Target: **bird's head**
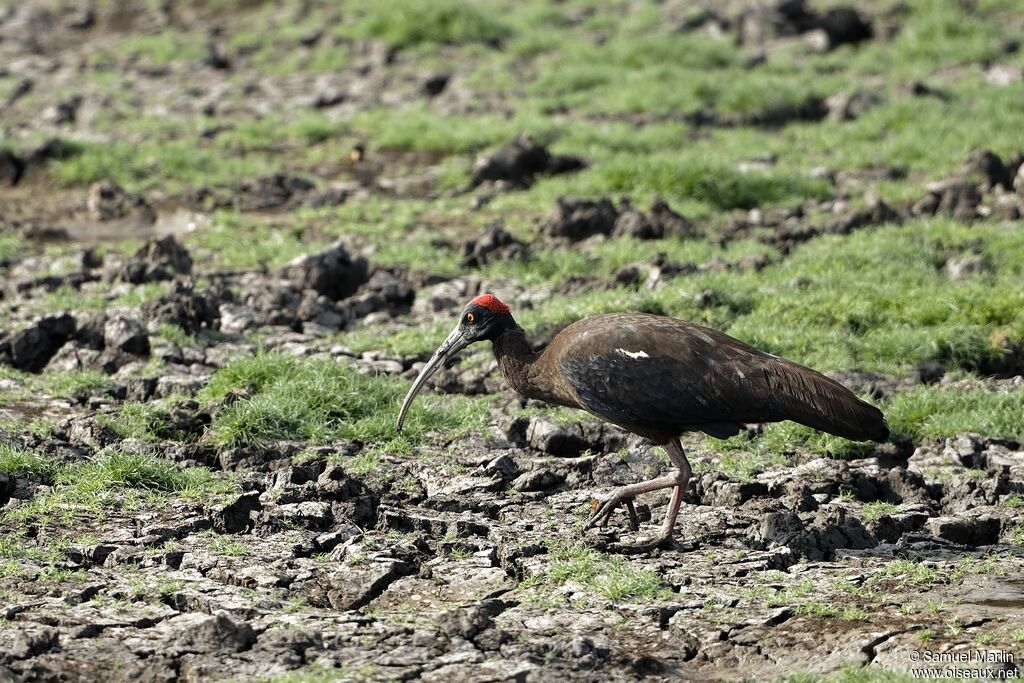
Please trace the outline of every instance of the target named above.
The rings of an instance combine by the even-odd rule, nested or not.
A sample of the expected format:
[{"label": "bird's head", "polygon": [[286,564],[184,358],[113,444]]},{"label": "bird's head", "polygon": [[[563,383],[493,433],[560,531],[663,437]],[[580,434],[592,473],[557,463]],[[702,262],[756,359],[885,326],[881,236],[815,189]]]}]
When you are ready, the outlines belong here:
[{"label": "bird's head", "polygon": [[396,426],[397,431],[401,431],[406,414],[416,395],[429,378],[446,362],[467,346],[476,342],[495,339],[503,332],[516,324],[510,313],[509,307],[492,294],[487,293],[475,298],[468,303],[461,313],[457,325],[447,338],[435,352],[416,378],[401,407]]}]

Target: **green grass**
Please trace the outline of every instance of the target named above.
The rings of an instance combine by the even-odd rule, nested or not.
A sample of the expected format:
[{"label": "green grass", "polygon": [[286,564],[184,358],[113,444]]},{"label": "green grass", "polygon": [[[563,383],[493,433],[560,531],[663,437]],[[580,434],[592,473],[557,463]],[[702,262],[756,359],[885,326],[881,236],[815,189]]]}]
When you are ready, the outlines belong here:
[{"label": "green grass", "polygon": [[21,235],[17,234],[2,234],[0,237],[0,261],[4,261],[12,259],[20,253],[24,249],[25,241]]},{"label": "green grass", "polygon": [[248,392],[247,397],[225,402],[216,413],[209,436],[214,443],[224,446],[259,445],[275,439],[301,439],[319,443],[341,438],[373,444],[377,447],[406,452],[430,430],[443,431],[450,437],[481,426],[488,410],[486,401],[455,397],[445,399],[443,408],[428,396],[421,396],[411,411],[401,436],[394,432],[397,412],[407,388],[406,383],[387,378],[362,375],[351,368],[332,360],[304,360],[267,352],[259,352],[254,356],[236,361],[217,372],[200,394],[200,400],[212,404],[224,399],[234,392]]},{"label": "green grass", "polygon": [[929,437],[948,436],[966,432],[975,432],[1019,440],[1024,439],[1024,393],[1019,391],[1009,392],[998,392],[981,389],[968,390],[960,389],[939,390],[928,387],[920,387],[895,395],[886,411],[894,431],[901,432],[918,440]]},{"label": "green grass", "polygon": [[511,30],[501,19],[501,12],[489,4],[477,1],[437,0],[427,3],[410,0],[375,0],[359,4],[359,19],[341,29],[344,34],[367,36],[378,38],[397,48],[409,47],[428,43],[458,45],[469,43],[498,43],[510,35]]},{"label": "green grass", "polygon": [[823,181],[788,173],[770,172],[754,172],[744,173],[713,159],[688,152],[681,153],[668,153],[640,158],[631,155],[612,160],[589,172],[596,177],[592,184],[592,189],[602,193],[620,193],[645,197],[657,194],[671,201],[693,200],[718,209],[745,209],[784,202],[798,202],[808,199],[825,197],[829,190]]},{"label": "green grass", "polygon": [[195,37],[186,35],[173,29],[168,29],[159,33],[131,35],[121,40],[116,49],[121,52],[138,56],[153,64],[163,66],[182,61],[196,61],[204,55],[203,46]]},{"label": "green grass", "polygon": [[147,190],[160,185],[176,191],[191,186],[225,184],[277,170],[266,154],[226,154],[217,149],[197,146],[193,140],[170,140],[148,139],[137,144],[114,140],[102,143],[82,143],[79,153],[66,159],[50,162],[51,173],[58,182],[65,185],[82,185],[108,178],[127,188]]},{"label": "green grass", "polygon": [[11,444],[0,443],[0,471],[12,475],[28,476],[46,483],[52,483],[61,469],[59,464],[34,452],[17,447]]},{"label": "green grass", "polygon": [[606,555],[595,550],[579,546],[565,546],[552,550],[552,564],[547,576],[553,584],[574,583],[612,602],[650,602],[671,597],[672,592],[663,582],[658,574],[649,570],[634,568],[625,557]]},{"label": "green grass", "polygon": [[110,415],[100,416],[100,421],[107,425],[121,438],[132,438],[150,442],[156,442],[164,440],[185,441],[195,437],[173,426],[170,413],[180,398],[172,397],[171,398],[147,402],[128,401],[121,404],[116,412]]},{"label": "green grass", "polygon": [[864,610],[854,606],[847,606],[841,607],[828,603],[817,601],[811,601],[806,603],[796,606],[794,610],[799,615],[844,621],[869,621],[869,615]]},{"label": "green grass", "polygon": [[108,375],[98,370],[80,370],[72,371],[46,373],[38,376],[33,384],[46,394],[58,397],[67,397],[107,390],[117,386],[117,381]]},{"label": "green grass", "polygon": [[914,586],[922,588],[958,582],[968,577],[991,574],[1001,574],[1006,571],[998,556],[979,557],[965,556],[955,564],[947,563],[932,563],[928,564],[905,559],[897,559],[886,564],[882,572],[868,580],[872,584],[886,580],[894,581],[901,586]]},{"label": "green grass", "polygon": [[199,497],[209,493],[230,490],[230,486],[210,470],[197,467],[181,469],[168,461],[152,456],[115,451],[90,462],[62,470],[55,478],[56,485],[72,487],[86,494],[125,488],[143,489],[175,493],[185,497]]},{"label": "green grass", "polygon": [[209,255],[209,260],[220,268],[280,267],[296,256],[315,251],[319,248],[327,245],[327,241],[315,242],[304,240],[294,231],[285,229],[260,217],[253,217],[231,210],[219,210],[213,214],[210,227],[189,237],[186,243],[189,249],[198,249]]},{"label": "green grass", "polygon": [[53,486],[52,490],[38,494],[26,504],[4,513],[5,521],[70,524],[78,514],[101,515],[103,510],[115,508],[131,509],[165,505],[168,496],[197,500],[208,500],[234,491],[237,487],[228,479],[202,467],[179,468],[169,461],[150,455],[113,451],[107,452],[91,460],[72,463],[53,463],[35,454],[0,447],[0,468],[13,473],[29,474]]},{"label": "green grass", "polygon": [[890,515],[898,511],[898,506],[884,502],[876,501],[867,503],[862,507],[862,514],[865,521],[870,522],[876,521],[887,515]]}]

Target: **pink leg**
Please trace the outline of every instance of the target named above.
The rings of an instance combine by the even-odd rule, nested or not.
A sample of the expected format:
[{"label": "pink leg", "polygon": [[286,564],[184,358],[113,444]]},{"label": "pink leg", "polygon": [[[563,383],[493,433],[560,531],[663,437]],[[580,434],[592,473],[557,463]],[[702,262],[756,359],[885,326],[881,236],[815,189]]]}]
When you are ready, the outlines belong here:
[{"label": "pink leg", "polygon": [[617,550],[628,552],[642,552],[658,547],[670,539],[689,480],[692,475],[692,469],[677,438],[673,438],[666,446],[666,451],[672,463],[676,468],[676,472],[647,481],[625,486],[615,490],[607,499],[603,500],[588,520],[585,530],[599,523],[603,526],[607,522],[615,508],[622,502],[629,504],[636,495],[674,486],[665,519],[659,532],[653,539],[642,544],[630,546],[616,546]]}]

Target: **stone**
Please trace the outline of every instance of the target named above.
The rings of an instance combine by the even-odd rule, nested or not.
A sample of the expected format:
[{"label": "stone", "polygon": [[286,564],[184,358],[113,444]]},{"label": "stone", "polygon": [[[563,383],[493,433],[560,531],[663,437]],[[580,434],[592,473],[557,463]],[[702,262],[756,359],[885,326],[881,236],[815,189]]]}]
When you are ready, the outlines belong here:
[{"label": "stone", "polygon": [[144,302],[140,309],[143,316],[149,322],[165,323],[180,328],[187,334],[194,334],[204,329],[215,328],[219,315],[220,300],[229,294],[208,289],[196,290],[191,282],[176,281],[170,293],[164,296]]},{"label": "stone", "polygon": [[105,179],[94,183],[89,187],[86,203],[86,207],[91,218],[99,222],[106,222],[125,217],[131,213],[136,213],[147,218],[150,223],[155,221],[155,212],[143,196],[125,191],[120,185],[109,179]]},{"label": "stone", "polygon": [[595,444],[585,438],[581,426],[577,424],[565,425],[556,423],[547,418],[540,416],[534,416],[527,425],[525,437],[528,444],[535,449],[558,456],[567,457],[578,457],[582,452],[595,449]]},{"label": "stone", "polygon": [[469,268],[474,268],[491,263],[505,261],[527,261],[530,256],[530,251],[526,244],[509,233],[499,222],[486,228],[483,232],[464,241],[460,247],[462,258],[462,266]]},{"label": "stone", "polygon": [[236,621],[225,612],[219,611],[213,614],[191,613],[181,614],[161,624],[160,629],[164,636],[164,647],[171,651],[183,654],[197,654],[238,652],[249,649],[256,641],[256,635],[252,627],[244,621]]},{"label": "stone", "polygon": [[340,243],[323,251],[297,257],[282,268],[279,274],[300,289],[310,289],[336,302],[352,295],[369,279],[367,262],[363,257],[352,257]]},{"label": "stone", "polygon": [[928,519],[925,525],[930,533],[945,540],[955,543],[974,547],[995,544],[998,540],[1000,528],[999,518],[986,516],[976,517],[935,517]]},{"label": "stone", "polygon": [[18,183],[25,169],[25,162],[8,149],[0,149],[0,183],[6,184],[12,186]]},{"label": "stone", "polygon": [[104,341],[106,348],[138,355],[148,355],[150,351],[149,336],[143,323],[138,319],[120,315],[115,315],[107,318],[104,327]]},{"label": "stone", "polygon": [[263,211],[285,207],[295,199],[308,193],[314,189],[315,185],[302,177],[281,173],[267,174],[242,183],[233,194],[231,201],[238,210],[245,211]]},{"label": "stone", "polygon": [[853,120],[881,103],[881,97],[875,92],[860,90],[838,92],[825,100],[825,105],[828,111],[828,119],[838,122]]},{"label": "stone", "polygon": [[614,231],[619,212],[608,198],[601,198],[596,200],[584,199],[575,199],[563,197],[557,200],[555,212],[543,226],[543,232],[550,237],[563,238],[571,242],[576,242],[597,235],[609,235]]},{"label": "stone", "polygon": [[0,362],[10,365],[20,370],[35,372],[41,371],[62,346],[72,337],[76,329],[76,319],[68,313],[38,318],[20,331],[12,332],[0,337]]},{"label": "stone", "polygon": [[945,275],[952,281],[958,282],[967,280],[971,278],[992,270],[992,266],[984,254],[966,254],[961,256],[952,257],[946,261],[944,268]]},{"label": "stone", "polygon": [[518,188],[526,188],[531,185],[536,175],[566,173],[584,168],[586,164],[582,159],[572,156],[559,156],[550,154],[546,147],[537,143],[530,135],[523,133],[490,154],[479,157],[474,164],[473,174],[469,187],[473,189],[484,183],[502,181]]},{"label": "stone", "polygon": [[239,334],[244,332],[255,324],[256,312],[251,307],[237,304],[221,304],[218,310],[221,331],[230,334]]},{"label": "stone", "polygon": [[104,279],[111,281],[118,281],[136,284],[174,279],[177,275],[187,275],[191,273],[192,261],[190,254],[176,239],[172,234],[162,238],[149,241],[138,250],[126,261],[122,263],[115,260],[104,264]]},{"label": "stone", "polygon": [[213,527],[223,533],[239,533],[252,528],[255,514],[262,509],[259,491],[248,491],[242,494],[236,499],[213,513]]},{"label": "stone", "polygon": [[1012,190],[1012,178],[1010,170],[1000,157],[990,150],[986,149],[977,149],[968,154],[961,163],[959,174],[977,186],[978,190],[983,193],[988,193],[998,187],[1008,191]]}]

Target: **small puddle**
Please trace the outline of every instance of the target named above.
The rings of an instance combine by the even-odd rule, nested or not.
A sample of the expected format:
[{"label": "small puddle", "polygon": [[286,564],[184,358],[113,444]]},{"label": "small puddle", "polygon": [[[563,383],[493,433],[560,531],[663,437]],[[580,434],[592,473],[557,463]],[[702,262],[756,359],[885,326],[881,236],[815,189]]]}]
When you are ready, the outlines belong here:
[{"label": "small puddle", "polygon": [[211,221],[208,215],[179,207],[170,211],[159,211],[154,221],[151,215],[140,213],[106,221],[99,221],[79,218],[64,221],[59,224],[70,240],[85,242],[126,239],[142,239],[167,235],[183,235],[208,227]]}]

